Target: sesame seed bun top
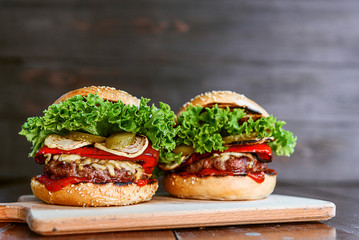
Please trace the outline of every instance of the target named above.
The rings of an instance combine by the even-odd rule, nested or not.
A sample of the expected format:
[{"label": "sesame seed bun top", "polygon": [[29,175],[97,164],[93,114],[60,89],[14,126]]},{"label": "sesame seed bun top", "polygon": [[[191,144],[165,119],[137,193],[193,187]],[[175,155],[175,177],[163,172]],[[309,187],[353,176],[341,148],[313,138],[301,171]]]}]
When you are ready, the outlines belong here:
[{"label": "sesame seed bun top", "polygon": [[177,117],[191,105],[198,105],[204,107],[211,107],[216,104],[220,107],[243,108],[246,112],[250,114],[259,115],[263,117],[268,117],[269,115],[266,110],[259,105],[257,103],[241,94],[235,92],[229,91],[214,91],[210,92],[206,92],[195,97],[188,102],[184,104],[177,114]]},{"label": "sesame seed bun top", "polygon": [[56,104],[67,100],[77,95],[86,96],[90,93],[95,94],[96,94],[102,99],[111,101],[116,102],[120,100],[126,105],[128,104],[132,105],[139,106],[140,102],[140,100],[139,99],[124,91],[115,89],[115,88],[104,86],[89,86],[91,87],[86,87],[74,90],[67,93],[63,95],[58,99],[54,102]]}]

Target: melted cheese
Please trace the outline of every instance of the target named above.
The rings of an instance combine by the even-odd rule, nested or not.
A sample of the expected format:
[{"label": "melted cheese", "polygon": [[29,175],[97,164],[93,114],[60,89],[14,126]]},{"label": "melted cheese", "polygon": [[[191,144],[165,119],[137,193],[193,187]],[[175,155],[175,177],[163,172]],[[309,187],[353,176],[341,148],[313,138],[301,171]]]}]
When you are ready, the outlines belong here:
[{"label": "melted cheese", "polygon": [[62,161],[62,162],[66,163],[70,163],[81,159],[82,157],[78,155],[74,154],[62,154],[60,155],[54,155],[54,160]]},{"label": "melted cheese", "polygon": [[52,154],[51,153],[48,153],[44,154],[44,155],[46,159],[45,160],[45,164],[46,164],[51,160]]},{"label": "melted cheese", "polygon": [[134,174],[136,180],[139,180],[144,173],[144,170],[140,164],[130,161],[103,160],[89,158],[85,158],[78,155],[72,154],[62,154],[60,155],[54,155],[53,158],[54,160],[61,161],[65,163],[70,163],[74,162],[79,170],[83,170],[84,166],[89,166],[97,170],[102,170],[105,171],[106,169],[111,177],[116,177],[115,169],[119,170],[124,169]]},{"label": "melted cheese", "polygon": [[215,154],[217,153],[213,154],[213,157],[215,157],[219,160],[222,161],[226,161],[230,159],[231,157],[235,157],[238,158],[244,156],[251,158],[253,157],[250,154],[246,153],[230,152],[224,152],[226,153]]},{"label": "melted cheese", "polygon": [[79,163],[79,169],[83,168],[84,165],[89,165],[95,169],[106,170],[108,171],[111,177],[115,177],[116,176],[115,172],[116,168],[118,170],[125,169],[135,175],[135,180],[139,180],[144,173],[144,170],[141,165],[133,162],[127,161],[104,160],[103,160],[92,160],[92,163],[88,164],[87,162],[83,162]]},{"label": "melted cheese", "polygon": [[253,155],[249,153],[245,153],[231,152],[224,152],[226,153],[222,153],[218,154],[216,153],[212,155],[213,158],[217,158],[218,160],[223,161],[223,162],[228,160],[232,157],[240,158],[240,157],[244,156],[250,159],[252,161],[247,161],[247,167],[249,168],[253,168],[254,161],[255,159]]}]

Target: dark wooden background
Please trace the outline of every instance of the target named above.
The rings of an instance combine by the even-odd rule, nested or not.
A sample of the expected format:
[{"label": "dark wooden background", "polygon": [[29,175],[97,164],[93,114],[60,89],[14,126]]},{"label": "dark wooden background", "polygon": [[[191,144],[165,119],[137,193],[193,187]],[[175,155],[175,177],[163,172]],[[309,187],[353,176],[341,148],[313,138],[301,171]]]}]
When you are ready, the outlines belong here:
[{"label": "dark wooden background", "polygon": [[144,96],[152,99],[154,103],[164,101],[177,111],[182,104],[199,93],[211,90],[232,90],[242,93],[256,101],[281,120],[287,121],[287,129],[293,131],[298,137],[296,152],[291,158],[276,158],[271,166],[278,170],[280,181],[331,182],[338,181],[349,182],[359,180],[358,158],[359,154],[359,107],[359,1],[351,0],[259,0],[243,1],[195,0],[170,1],[166,0],[136,1],[129,0],[117,1],[11,0],[0,0],[0,161],[0,181],[12,178],[29,178],[42,170],[27,156],[30,146],[23,136],[17,135],[21,125],[29,116],[41,115],[43,110],[62,94],[72,89],[92,85],[107,85],[125,90],[139,97]]}]

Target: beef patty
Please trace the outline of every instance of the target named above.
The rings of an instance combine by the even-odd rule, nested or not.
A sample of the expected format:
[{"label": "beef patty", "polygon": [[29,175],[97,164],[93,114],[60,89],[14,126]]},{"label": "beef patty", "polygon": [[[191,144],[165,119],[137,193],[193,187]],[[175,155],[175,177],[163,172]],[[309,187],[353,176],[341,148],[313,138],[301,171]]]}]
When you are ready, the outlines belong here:
[{"label": "beef patty", "polygon": [[118,169],[114,168],[111,172],[107,169],[103,169],[93,167],[93,165],[89,164],[80,166],[75,162],[65,162],[54,160],[52,159],[46,163],[44,169],[44,173],[48,174],[51,177],[59,178],[72,177],[83,177],[91,179],[94,183],[115,182],[133,182],[142,179],[147,179],[150,177],[143,172],[131,171],[129,169],[123,168]]},{"label": "beef patty", "polygon": [[260,172],[268,170],[267,164],[259,161],[256,157],[251,154],[243,154],[240,156],[236,156],[228,154],[224,159],[222,154],[216,154],[209,157],[199,160],[181,168],[181,170],[191,174],[196,174],[200,173],[204,169],[211,169],[211,168],[222,171],[229,171],[238,173],[243,174],[250,172]]}]

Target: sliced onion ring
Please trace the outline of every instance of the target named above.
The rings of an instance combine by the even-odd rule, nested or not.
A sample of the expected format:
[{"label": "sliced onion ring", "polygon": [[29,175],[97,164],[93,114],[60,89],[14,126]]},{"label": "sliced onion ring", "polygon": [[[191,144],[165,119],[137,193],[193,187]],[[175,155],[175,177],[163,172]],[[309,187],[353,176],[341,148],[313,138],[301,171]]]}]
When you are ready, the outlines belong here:
[{"label": "sliced onion ring", "polygon": [[46,146],[50,148],[57,148],[63,150],[71,150],[75,149],[92,144],[92,142],[84,141],[79,141],[68,139],[59,135],[54,134],[50,134],[52,135],[47,136],[44,143],[45,145]]},{"label": "sliced onion ring", "polygon": [[145,151],[148,146],[149,142],[146,136],[140,135],[136,135],[135,139],[133,143],[133,144],[127,146],[117,150],[107,148],[104,143],[95,143],[94,146],[95,147],[99,149],[104,151],[109,152],[115,155],[122,156],[130,158],[134,158],[140,155]]}]

